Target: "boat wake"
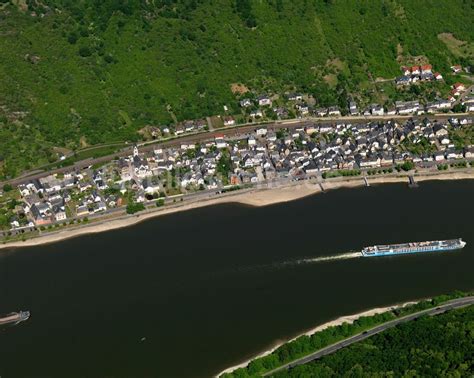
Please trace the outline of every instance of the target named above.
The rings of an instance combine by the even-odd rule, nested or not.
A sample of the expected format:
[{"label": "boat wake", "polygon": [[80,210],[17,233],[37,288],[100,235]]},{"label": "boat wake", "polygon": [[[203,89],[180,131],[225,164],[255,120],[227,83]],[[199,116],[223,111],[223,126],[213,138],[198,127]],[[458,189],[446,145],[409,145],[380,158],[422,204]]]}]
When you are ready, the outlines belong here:
[{"label": "boat wake", "polygon": [[306,258],[295,260],[289,260],[281,262],[275,262],[271,264],[256,265],[252,266],[238,268],[241,271],[268,270],[275,270],[284,269],[290,267],[300,266],[304,264],[311,264],[351,259],[362,257],[362,252],[351,251],[346,253],[337,254],[312,258]]},{"label": "boat wake", "polygon": [[349,252],[347,253],[339,254],[314,258],[309,258],[297,260],[296,263],[300,264],[305,263],[312,263],[327,262],[337,260],[341,260],[352,259],[362,257],[362,253],[360,252]]}]

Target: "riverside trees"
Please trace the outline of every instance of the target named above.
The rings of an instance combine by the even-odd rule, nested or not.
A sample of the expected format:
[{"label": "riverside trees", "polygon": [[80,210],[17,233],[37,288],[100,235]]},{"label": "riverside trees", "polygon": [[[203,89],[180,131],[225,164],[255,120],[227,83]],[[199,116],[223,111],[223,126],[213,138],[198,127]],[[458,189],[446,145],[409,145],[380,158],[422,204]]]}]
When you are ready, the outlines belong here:
[{"label": "riverside trees", "polygon": [[426,316],[412,322],[401,324],[396,327],[383,332],[319,360],[275,375],[279,377],[324,376],[362,376],[358,373],[367,376],[466,376],[471,375],[474,362],[472,355],[474,344],[473,326],[474,322],[474,306],[455,310],[434,317]]}]

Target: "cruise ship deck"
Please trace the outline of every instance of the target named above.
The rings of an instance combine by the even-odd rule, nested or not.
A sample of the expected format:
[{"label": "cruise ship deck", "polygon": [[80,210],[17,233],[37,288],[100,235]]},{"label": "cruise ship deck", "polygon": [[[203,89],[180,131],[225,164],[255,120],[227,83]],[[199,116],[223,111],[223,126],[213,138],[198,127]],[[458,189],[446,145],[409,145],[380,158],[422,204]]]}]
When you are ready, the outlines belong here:
[{"label": "cruise ship deck", "polygon": [[432,241],[420,242],[402,243],[398,244],[382,245],[376,245],[375,247],[380,251],[396,250],[415,249],[428,249],[442,247],[453,247],[459,245],[461,239],[453,239],[455,240]]},{"label": "cruise ship deck", "polygon": [[461,249],[467,244],[460,238],[458,239],[444,240],[406,243],[383,245],[378,245],[366,247],[361,251],[363,256],[378,256],[389,255],[404,254],[426,252],[434,252]]}]

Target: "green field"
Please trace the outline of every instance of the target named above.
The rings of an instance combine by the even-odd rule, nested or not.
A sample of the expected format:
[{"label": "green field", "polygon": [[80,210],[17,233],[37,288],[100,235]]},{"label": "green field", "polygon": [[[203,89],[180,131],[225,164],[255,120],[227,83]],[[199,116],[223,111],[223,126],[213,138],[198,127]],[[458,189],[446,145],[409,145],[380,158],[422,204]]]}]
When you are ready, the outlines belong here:
[{"label": "green field", "polygon": [[117,141],[134,141],[141,138],[137,131],[147,125],[159,126],[172,123],[175,116],[178,121],[222,114],[224,104],[230,114],[239,113],[237,100],[241,94],[231,92],[232,85],[242,84],[256,95],[261,93],[278,94],[292,90],[313,94],[318,105],[346,104],[347,96],[352,95],[358,99],[377,97],[370,89],[374,78],[390,78],[399,74],[399,65],[420,55],[445,75],[454,63],[470,64],[469,49],[450,47],[437,36],[444,32],[469,45],[474,39],[472,0],[427,0],[421,3],[410,0],[292,0],[90,0],[0,1],[0,178],[12,177],[21,171],[57,161],[53,147],[63,147],[73,151],[95,144]]}]

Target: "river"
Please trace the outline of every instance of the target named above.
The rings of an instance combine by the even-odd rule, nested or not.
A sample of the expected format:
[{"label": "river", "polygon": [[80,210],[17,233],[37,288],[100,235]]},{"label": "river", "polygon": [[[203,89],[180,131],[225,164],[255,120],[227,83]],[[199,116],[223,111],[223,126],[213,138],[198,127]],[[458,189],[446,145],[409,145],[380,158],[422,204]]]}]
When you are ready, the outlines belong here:
[{"label": "river", "polygon": [[[35,376],[66,377],[207,377],[317,325],[338,317],[372,308],[459,290],[474,289],[474,260],[474,180],[446,182],[423,182],[417,189],[409,189],[406,184],[379,185],[368,188],[341,189],[291,202],[262,208],[230,204],[198,209],[156,218],[131,227],[72,239],[50,245],[7,251],[0,253],[0,313],[30,309],[32,316],[26,323],[0,329],[0,375],[7,377]],[[351,253],[371,244],[453,238],[462,237],[469,244],[461,251],[433,254],[375,258],[353,258],[326,260],[319,258]]]}]

